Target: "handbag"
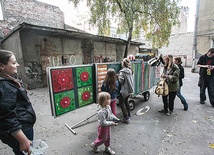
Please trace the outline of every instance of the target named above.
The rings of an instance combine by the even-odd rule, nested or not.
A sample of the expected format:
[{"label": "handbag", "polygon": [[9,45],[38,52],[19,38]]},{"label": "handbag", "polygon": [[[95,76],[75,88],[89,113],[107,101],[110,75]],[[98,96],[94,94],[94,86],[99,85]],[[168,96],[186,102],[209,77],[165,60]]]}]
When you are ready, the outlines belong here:
[{"label": "handbag", "polygon": [[169,93],[169,89],[166,79],[160,79],[158,83],[157,84],[156,88],[155,89],[155,94],[159,95],[158,96],[159,98],[160,95],[165,96],[167,96]]}]

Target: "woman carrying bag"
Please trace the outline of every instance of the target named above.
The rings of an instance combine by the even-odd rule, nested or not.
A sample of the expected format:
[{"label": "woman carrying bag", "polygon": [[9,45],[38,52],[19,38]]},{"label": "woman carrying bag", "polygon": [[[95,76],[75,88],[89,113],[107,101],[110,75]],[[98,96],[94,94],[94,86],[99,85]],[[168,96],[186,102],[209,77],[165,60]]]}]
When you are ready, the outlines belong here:
[{"label": "woman carrying bag", "polygon": [[159,112],[164,113],[165,113],[169,116],[173,113],[174,107],[174,101],[177,94],[177,92],[179,88],[179,75],[180,71],[179,67],[175,64],[173,62],[173,56],[171,55],[165,55],[163,59],[165,64],[161,78],[167,79],[166,80],[168,84],[169,90],[169,94],[165,96],[162,96],[162,99],[164,108],[161,110],[160,108]]}]

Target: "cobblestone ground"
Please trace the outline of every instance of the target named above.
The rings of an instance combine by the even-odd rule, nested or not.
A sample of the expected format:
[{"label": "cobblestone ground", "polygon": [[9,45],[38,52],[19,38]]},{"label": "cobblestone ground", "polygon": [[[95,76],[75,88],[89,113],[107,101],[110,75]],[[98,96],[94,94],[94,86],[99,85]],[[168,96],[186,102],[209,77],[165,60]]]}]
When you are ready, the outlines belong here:
[{"label": "cobblestone ground", "polygon": [[[154,94],[154,87],[150,91],[151,95],[149,101],[144,102],[142,97],[138,96],[136,99],[136,106],[132,113],[131,121],[130,124],[125,124],[119,123],[117,127],[112,127],[111,140],[111,145],[117,155],[140,155],[144,154],[149,155],[214,155],[213,145],[214,141],[214,108],[212,108],[208,99],[206,104],[202,105],[199,102],[199,89],[197,85],[198,77],[198,73],[191,73],[189,68],[185,68],[186,78],[183,80],[184,84],[182,91],[189,104],[189,111],[183,111],[183,107],[178,98],[176,98],[175,103],[174,114],[170,116],[158,113],[158,109],[162,108],[162,102],[161,98]],[[89,155],[93,154],[90,149],[90,143],[97,137],[97,119],[96,115],[85,121],[73,130],[78,134],[74,135],[65,125],[65,123],[71,126],[79,122],[88,118],[96,113],[96,104],[92,104],[75,110],[56,118],[51,116],[51,109],[48,88],[38,89],[30,90],[29,94],[35,110],[37,114],[37,121],[35,125],[35,139],[43,139],[49,146],[43,155]],[[0,142],[0,155],[11,155],[13,154],[10,148]],[[139,116],[135,114],[138,110],[146,106],[152,107],[146,114]],[[122,117],[120,108],[117,106],[118,117]],[[103,150],[105,146],[101,145],[99,149]],[[102,150],[100,154],[106,155]]]}]

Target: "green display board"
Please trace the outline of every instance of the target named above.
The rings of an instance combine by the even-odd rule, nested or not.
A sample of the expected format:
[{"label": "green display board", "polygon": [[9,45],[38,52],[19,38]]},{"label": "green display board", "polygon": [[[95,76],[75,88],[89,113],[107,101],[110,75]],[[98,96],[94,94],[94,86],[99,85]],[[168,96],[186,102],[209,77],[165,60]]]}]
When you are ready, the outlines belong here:
[{"label": "green display board", "polygon": [[80,68],[76,68],[77,85],[77,87],[80,87],[90,85],[92,84],[92,67],[78,67]]},{"label": "green display board", "polygon": [[78,99],[79,107],[81,107],[88,104],[92,103],[94,101],[93,98],[93,88],[92,86],[88,86],[88,87],[79,88],[78,91]]},{"label": "green display board", "polygon": [[56,115],[60,115],[72,110],[74,110],[76,108],[75,103],[74,92],[72,89],[71,91],[67,91],[55,94],[54,95],[55,107]]}]

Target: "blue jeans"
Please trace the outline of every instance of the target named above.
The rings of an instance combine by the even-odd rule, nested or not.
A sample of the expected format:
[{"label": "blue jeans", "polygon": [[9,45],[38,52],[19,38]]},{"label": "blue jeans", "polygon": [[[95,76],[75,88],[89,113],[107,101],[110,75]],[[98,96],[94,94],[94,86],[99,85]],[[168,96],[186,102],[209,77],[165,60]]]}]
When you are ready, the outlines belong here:
[{"label": "blue jeans", "polygon": [[177,95],[178,97],[181,101],[184,107],[184,108],[188,108],[188,105],[185,99],[181,93],[181,87],[180,85],[178,92],[177,90]]},{"label": "blue jeans", "polygon": [[[14,155],[23,155],[25,154],[21,152],[19,147],[19,143],[16,139],[15,137],[10,134],[0,134],[0,140],[4,143],[11,147],[12,148],[14,153],[16,154]],[[32,141],[33,139],[34,133],[33,128],[31,128],[25,131],[23,131],[23,132],[28,139]]]}]

